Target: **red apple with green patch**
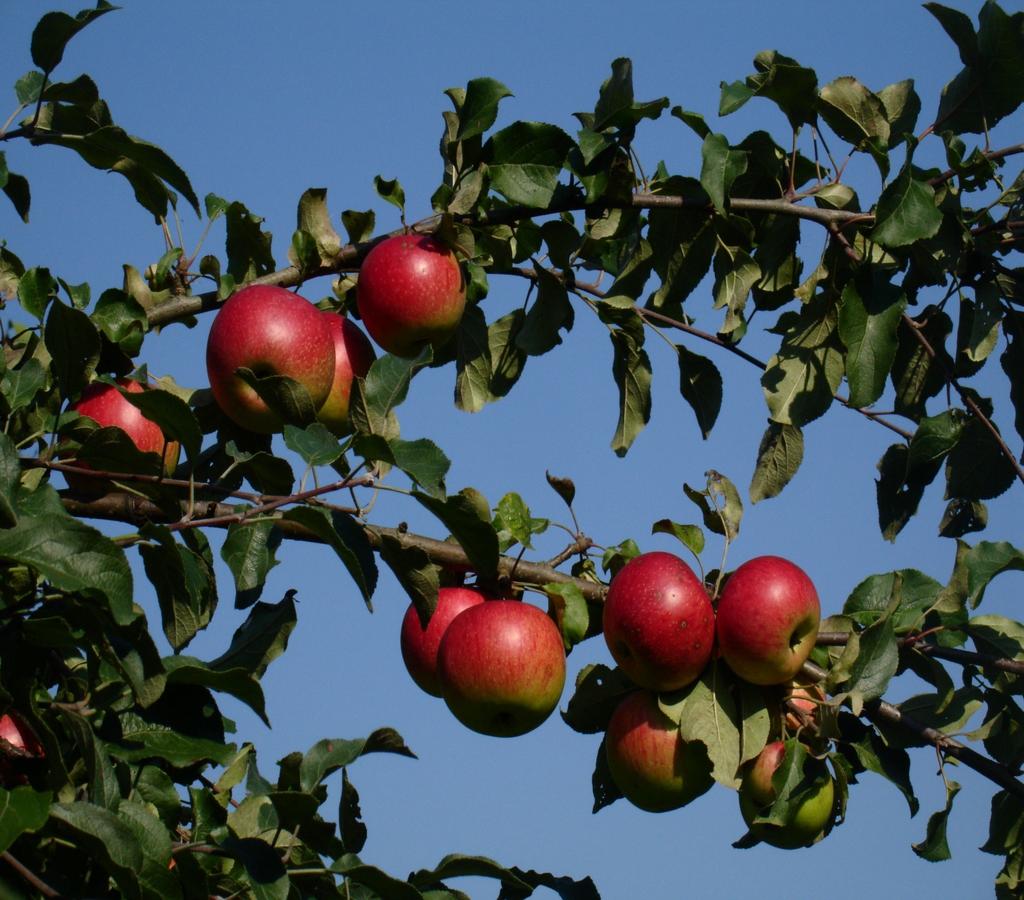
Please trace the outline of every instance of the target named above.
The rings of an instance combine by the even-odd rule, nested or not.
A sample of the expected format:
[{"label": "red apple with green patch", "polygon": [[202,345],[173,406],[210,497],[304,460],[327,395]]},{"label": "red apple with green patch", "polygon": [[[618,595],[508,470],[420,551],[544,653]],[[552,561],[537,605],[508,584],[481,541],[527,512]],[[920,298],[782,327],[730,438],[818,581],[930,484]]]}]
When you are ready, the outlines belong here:
[{"label": "red apple with green patch", "polygon": [[371,249],[361,264],[356,291],[357,309],[369,336],[384,350],[397,356],[409,358],[417,356],[426,345],[440,346],[452,336],[460,323],[466,303],[466,291],[461,269],[453,252],[441,242],[427,235],[409,233],[386,238]]},{"label": "red apple with green patch", "polygon": [[617,664],[637,685],[658,692],[677,690],[695,681],[709,662],[714,642],[714,613],[709,596],[702,583],[684,561],[669,552],[655,551],[637,556],[624,565],[613,577],[605,600],[602,621],[605,638],[610,651]]},{"label": "red apple with green patch", "polygon": [[820,620],[820,602],[812,581],[803,570],[788,560],[777,556],[761,556],[743,563],[729,577],[718,601],[716,634],[720,653],[732,670],[745,681],[761,685],[781,684],[793,680],[814,648]]},{"label": "red apple with green patch", "polygon": [[335,372],[326,400],[317,412],[317,419],[337,436],[348,435],[352,430],[349,414],[351,389],[354,379],[365,377],[376,356],[372,344],[356,324],[346,317],[331,311],[323,311],[322,314],[330,328],[334,344]]},{"label": "red apple with green patch", "polygon": [[470,606],[452,620],[445,631],[439,647],[437,672],[444,701],[456,718],[470,729],[486,735],[509,737],[525,734],[545,721],[558,704],[564,686],[566,669],[562,636],[552,619],[538,607],[518,600],[497,599]]},{"label": "red apple with green patch", "polygon": [[485,602],[485,597],[481,592],[465,587],[441,587],[438,593],[438,602],[425,628],[415,606],[410,604],[403,619],[400,635],[401,654],[407,670],[415,683],[426,693],[439,697],[443,694],[437,671],[439,646],[448,627],[457,616],[470,607]]},{"label": "red apple with green patch", "polygon": [[711,788],[713,782],[709,758],[703,743],[683,741],[678,726],[659,708],[657,694],[640,689],[629,694],[617,706],[609,722],[604,740],[606,758],[613,780],[626,799],[641,809],[651,812],[664,812],[684,806]]},{"label": "red apple with green patch", "polygon": [[268,434],[280,431],[285,423],[236,372],[240,368],[248,368],[258,377],[287,376],[305,388],[316,410],[326,401],[335,377],[335,343],[331,327],[323,312],[303,298],[283,288],[269,285],[251,285],[230,296],[217,313],[209,333],[206,360],[211,389],[221,410],[240,426],[254,432]]},{"label": "red apple with green patch", "polygon": [[785,757],[785,742],[776,741],[768,744],[748,767],[744,775],[739,792],[741,814],[752,835],[765,843],[784,849],[794,849],[815,843],[824,833],[832,819],[835,796],[834,782],[824,763],[810,757],[805,766],[804,775],[810,782],[808,792],[795,804],[791,805],[783,823],[755,822],[756,817],[762,813],[775,801],[776,793],[772,778]]}]

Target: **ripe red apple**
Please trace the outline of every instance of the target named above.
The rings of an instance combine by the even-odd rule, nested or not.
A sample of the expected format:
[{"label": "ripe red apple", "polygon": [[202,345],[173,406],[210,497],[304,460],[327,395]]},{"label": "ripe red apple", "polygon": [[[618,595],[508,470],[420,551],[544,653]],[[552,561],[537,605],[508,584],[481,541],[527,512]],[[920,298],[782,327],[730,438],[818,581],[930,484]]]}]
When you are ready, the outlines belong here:
[{"label": "ripe red apple", "polygon": [[788,560],[775,556],[761,556],[745,562],[730,575],[719,599],[717,610],[717,639],[721,654],[733,671],[747,682],[763,685],[781,684],[794,678],[814,647],[820,619],[820,604],[814,585],[804,571]]},{"label": "ripe red apple", "polygon": [[709,790],[713,782],[710,762],[703,744],[685,742],[680,735],[678,726],[658,708],[657,694],[644,690],[629,693],[619,704],[613,713],[605,734],[605,754],[612,777],[624,797],[641,809],[652,812],[661,812],[679,808]]},{"label": "ripe red apple", "polygon": [[25,772],[28,764],[32,761],[44,759],[46,755],[42,744],[33,730],[19,714],[12,710],[0,716],[0,786],[11,788],[28,782]]},{"label": "ripe red apple", "polygon": [[[127,378],[117,381],[117,386],[102,382],[94,382],[86,386],[77,402],[71,405],[70,409],[92,419],[101,427],[117,427],[123,430],[140,451],[155,453],[162,458],[164,474],[169,476],[177,466],[180,449],[178,442],[169,441],[156,423],[145,417],[140,410],[124,398],[118,387],[127,393],[140,393],[148,389],[139,382]],[[94,479],[76,476],[67,476],[68,483],[77,490],[90,491],[98,487]],[[75,463],[81,467],[88,468],[87,463]]]},{"label": "ripe red apple", "polygon": [[371,249],[361,264],[357,286],[357,306],[364,325],[375,342],[386,351],[400,357],[414,357],[428,344],[437,346],[445,342],[458,327],[465,306],[466,294],[461,270],[455,256],[449,248],[428,235],[403,234],[385,239]]},{"label": "ripe red apple", "polygon": [[709,662],[713,646],[714,630],[714,612],[706,590],[692,570],[679,558],[671,553],[656,551],[640,555],[631,560],[613,577],[605,601],[603,615],[603,631],[612,656],[627,676],[640,686],[658,692],[676,690],[696,680]]},{"label": "ripe red apple", "polygon": [[371,343],[362,331],[348,318],[331,311],[321,311],[331,330],[334,343],[335,357],[334,377],[327,398],[317,412],[317,419],[336,435],[341,436],[350,433],[352,429],[349,419],[349,406],[352,383],[355,377],[365,377],[376,356]]},{"label": "ripe red apple", "polygon": [[518,736],[538,727],[557,706],[564,685],[566,668],[562,637],[553,620],[540,609],[522,601],[501,599],[470,606],[453,619],[442,637],[438,653],[438,675],[444,700],[457,719],[469,728],[483,734],[505,737]]},{"label": "ripe red apple", "polygon": [[405,666],[415,683],[426,693],[440,697],[442,693],[437,671],[438,649],[442,638],[453,619],[467,608],[484,602],[484,595],[473,589],[461,587],[442,587],[439,591],[437,605],[425,629],[422,624],[415,606],[410,604],[403,619],[400,635],[400,647]]},{"label": "ripe red apple", "polygon": [[805,768],[805,776],[813,779],[813,786],[805,798],[792,808],[784,824],[755,823],[754,819],[774,801],[776,794],[771,779],[785,756],[785,742],[776,741],[768,744],[750,765],[744,775],[739,794],[741,813],[753,836],[769,844],[786,850],[811,845],[822,835],[832,818],[834,802],[834,782],[823,763],[811,757]]},{"label": "ripe red apple", "polygon": [[238,368],[248,368],[261,377],[274,375],[291,377],[306,389],[315,408],[320,408],[326,399],[335,376],[334,338],[327,318],[314,306],[303,298],[283,288],[266,285],[250,285],[232,295],[219,310],[209,332],[206,357],[208,374],[214,397],[224,413],[245,429],[266,434],[281,430],[283,423],[250,386],[235,373]]}]

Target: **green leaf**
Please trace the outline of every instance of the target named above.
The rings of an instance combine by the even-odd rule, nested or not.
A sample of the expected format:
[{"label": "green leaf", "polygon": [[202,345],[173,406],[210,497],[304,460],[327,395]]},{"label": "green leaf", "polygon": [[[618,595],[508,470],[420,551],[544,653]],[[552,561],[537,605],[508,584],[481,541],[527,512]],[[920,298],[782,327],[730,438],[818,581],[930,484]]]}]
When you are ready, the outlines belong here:
[{"label": "green leaf", "polygon": [[18,520],[17,507],[17,493],[21,475],[21,467],[17,449],[8,435],[0,433],[0,528],[9,528],[15,526]]},{"label": "green leaf", "polygon": [[131,296],[119,289],[108,289],[101,294],[91,315],[92,321],[107,338],[129,356],[135,356],[141,348],[144,334],[148,331],[148,319],[145,309]]},{"label": "green leaf", "polygon": [[331,774],[341,768],[352,765],[359,757],[372,753],[385,752],[416,759],[416,755],[407,747],[400,734],[391,728],[379,728],[363,739],[324,739],[317,742],[304,754],[299,769],[299,778],[302,790],[311,791],[319,785]]},{"label": "green leaf", "polygon": [[543,586],[556,622],[559,627],[566,649],[570,649],[586,637],[590,624],[590,610],[585,597],[579,587],[573,583],[549,583]]},{"label": "green leaf", "polygon": [[699,526],[688,524],[680,524],[668,519],[662,519],[652,524],[652,534],[662,533],[674,536],[695,555],[699,556],[703,551],[705,544],[704,534]]},{"label": "green leaf", "polygon": [[742,107],[750,98],[757,94],[741,80],[730,83],[722,81],[720,85],[720,96],[718,114],[723,117],[728,115]]},{"label": "green leaf", "polygon": [[6,851],[21,834],[35,832],[44,826],[48,818],[52,796],[50,792],[38,792],[28,786],[19,786],[8,790],[0,785],[0,853]]},{"label": "green leaf", "polygon": [[450,468],[450,461],[441,449],[429,439],[423,438],[410,441],[394,439],[388,442],[392,455],[393,464],[403,471],[417,485],[433,497],[443,500],[445,496],[445,478]]},{"label": "green leaf", "polygon": [[397,536],[381,534],[379,550],[381,557],[391,570],[423,621],[428,621],[438,603],[438,593],[440,585],[439,567],[432,563],[426,552],[420,547],[406,543],[404,535]]},{"label": "green leaf", "polygon": [[0,530],[0,558],[32,566],[58,589],[91,593],[105,597],[115,621],[122,626],[133,622],[139,614],[133,603],[133,585],[131,572],[123,551],[99,531],[67,514],[56,492],[47,485],[42,485],[30,494],[20,493],[17,504],[18,522],[14,527]]},{"label": "green leaf", "polygon": [[632,76],[632,61],[622,56],[611,63],[612,74],[601,86],[597,103],[593,115],[592,130],[599,132],[611,128],[630,130],[644,118],[658,118],[663,110],[669,106],[669,100],[665,98],[639,103],[635,101]]},{"label": "green leaf", "polygon": [[885,106],[881,99],[852,76],[841,76],[822,88],[820,92],[818,112],[836,134],[859,150],[870,152],[879,167],[883,178],[887,176],[889,168],[887,149],[890,136],[890,124]]},{"label": "green leaf", "polygon": [[405,359],[386,354],[378,358],[373,362],[364,379],[356,379],[353,384],[353,390],[350,402],[350,414],[354,426],[359,433],[393,437],[388,414],[405,400],[411,380],[418,370],[429,364],[432,352],[427,347],[416,359]]},{"label": "green leaf", "polygon": [[286,446],[301,457],[307,465],[312,467],[329,465],[341,456],[342,450],[337,438],[321,422],[314,422],[304,428],[288,424],[284,426],[283,435]]},{"label": "green leaf", "polygon": [[578,733],[593,734],[604,732],[614,711],[624,697],[636,688],[618,668],[612,669],[602,664],[588,664],[577,673],[574,692],[561,716],[568,726]]},{"label": "green leaf", "polygon": [[[661,284],[649,301],[648,306],[670,315],[680,313],[682,304],[701,282],[711,265],[717,241],[716,219],[704,209],[654,209],[649,212],[648,238],[652,255],[637,271],[642,273],[652,267],[661,280]],[[705,204],[710,202],[700,183],[692,179],[670,179],[664,184],[659,184],[657,193],[703,200]],[[643,285],[634,284],[635,293],[628,291],[621,280],[625,269],[617,280],[613,293],[628,292],[637,297]]]},{"label": "green leaf", "polygon": [[112,764],[103,741],[98,737],[89,721],[75,711],[61,709],[60,714],[61,720],[73,738],[84,762],[87,775],[88,797],[90,802],[100,807],[116,812],[121,799],[121,790]]},{"label": "green leaf", "polygon": [[407,882],[402,881],[373,866],[364,863],[353,853],[347,853],[334,861],[330,867],[330,871],[339,873],[345,877],[346,891],[350,883],[364,886],[370,890],[368,894],[352,892],[350,896],[357,897],[363,896],[387,898],[387,900],[426,900],[423,894]]},{"label": "green leaf", "polygon": [[968,574],[968,596],[972,607],[977,607],[982,601],[986,588],[992,579],[1003,572],[1012,571],[1024,571],[1024,553],[1006,541],[999,542],[981,541],[967,552],[964,561]]},{"label": "green leaf", "polygon": [[513,96],[512,92],[503,84],[491,78],[477,78],[468,82],[462,104],[458,111],[459,125],[456,140],[463,141],[482,134],[493,125],[497,117],[498,105],[503,98]]},{"label": "green leaf", "polygon": [[952,809],[953,801],[961,786],[955,781],[946,780],[946,803],[944,809],[933,814],[929,819],[926,829],[926,835],[924,841],[912,844],[913,851],[920,857],[930,862],[938,862],[950,859],[952,855],[949,849],[946,834],[946,828],[949,815]]},{"label": "green leaf", "polygon": [[307,232],[314,238],[320,259],[326,262],[334,257],[341,250],[342,242],[332,224],[326,201],[327,188],[308,188],[300,197],[297,213],[297,229]]},{"label": "green leaf", "polygon": [[18,281],[17,293],[19,302],[24,310],[31,315],[42,320],[47,305],[52,297],[56,295],[57,283],[50,273],[49,269],[37,267],[33,267],[22,274]]},{"label": "green leaf", "polygon": [[496,510],[502,529],[508,532],[515,541],[527,549],[533,549],[531,544],[532,528],[532,518],[528,507],[518,493],[511,492],[504,495],[498,503]]},{"label": "green leaf", "polygon": [[730,249],[730,251],[720,250],[715,256],[714,264],[715,282],[713,289],[714,309],[727,309],[725,321],[719,329],[720,334],[728,335],[746,326],[743,313],[749,293],[762,277],[759,265],[743,249]]},{"label": "green leaf", "polygon": [[517,122],[493,135],[484,146],[483,155],[491,185],[511,203],[537,207],[548,207],[558,185],[558,180],[573,142],[565,132],[553,125],[536,122]]},{"label": "green leaf", "polygon": [[879,476],[876,482],[876,496],[881,534],[887,540],[893,541],[917,510],[925,489],[934,479],[942,463],[932,463],[911,467],[909,463],[910,454],[906,444],[898,443],[889,447],[878,464]]},{"label": "green leaf", "polygon": [[217,604],[216,582],[212,569],[200,555],[175,540],[171,531],[164,526],[147,524],[139,532],[148,539],[139,548],[147,576],[155,588],[161,611],[164,634],[175,652],[183,649],[211,620]]},{"label": "green leaf", "polygon": [[104,0],[97,0],[96,8],[82,10],[73,17],[63,12],[49,12],[42,16],[36,25],[31,38],[31,52],[33,63],[46,73],[50,72],[60,64],[67,44],[77,33],[99,17],[117,8]]},{"label": "green leaf", "polygon": [[44,385],[47,379],[47,371],[39,360],[31,357],[18,368],[5,370],[0,381],[0,390],[7,401],[9,411],[13,413],[32,403],[37,393]]},{"label": "green leaf", "polygon": [[488,403],[498,398],[491,393],[492,363],[488,330],[485,318],[479,307],[474,305],[465,310],[456,335],[457,344],[455,404],[458,409],[468,412],[478,412]]},{"label": "green leaf", "polygon": [[278,564],[276,551],[283,537],[271,521],[256,521],[230,524],[221,551],[221,557],[232,572],[236,589],[235,608],[241,609],[251,606],[262,593],[268,572]]},{"label": "green leaf", "polygon": [[[260,228],[263,219],[249,211],[242,203],[236,201],[227,205],[224,211],[226,222],[226,250],[228,262],[228,272],[237,284],[242,284],[273,271],[276,267],[271,248],[271,235]],[[214,209],[220,205],[215,202]]]},{"label": "green leaf", "polygon": [[749,495],[752,503],[778,496],[793,477],[799,468],[803,458],[804,448],[803,433],[799,427],[769,422],[759,445],[756,463],[749,490]]},{"label": "green leaf", "polygon": [[138,896],[140,891],[138,874],[142,867],[144,857],[138,841],[132,829],[113,812],[84,801],[68,803],[57,803],[50,808],[50,817],[61,830],[69,832],[87,853],[91,861],[106,870],[126,896]]},{"label": "green leaf", "polygon": [[476,499],[469,492],[473,489],[464,489],[458,493],[442,500],[414,490],[412,496],[445,525],[468,556],[475,571],[485,577],[493,576],[497,572],[498,554],[498,536],[489,520],[481,518]]},{"label": "green leaf", "polygon": [[[1007,458],[986,425],[976,416],[971,416],[966,420],[958,441],[946,458],[946,498],[958,498],[966,500],[982,500],[998,497],[1010,488],[1016,481],[1016,470],[1011,460]],[[989,409],[989,420],[993,428],[998,428],[991,420],[991,409]]]},{"label": "green leaf", "polygon": [[741,761],[741,714],[733,693],[735,678],[725,664],[716,660],[709,665],[699,680],[682,691],[659,698],[659,706],[672,719],[679,722],[680,734],[685,741],[699,741],[706,746],[712,765],[712,777],[721,784],[736,790],[741,782],[738,772]]},{"label": "green leaf", "polygon": [[731,149],[726,137],[721,134],[709,134],[704,140],[702,147],[702,164],[700,181],[715,207],[722,214],[726,213],[726,202],[734,181],[747,170],[747,156],[745,152]]},{"label": "green leaf", "polygon": [[388,180],[379,175],[374,177],[374,186],[377,193],[381,198],[399,209],[404,221],[405,209],[405,193],[403,188],[398,179],[394,179]]},{"label": "green leaf", "polygon": [[953,408],[937,415],[921,419],[910,441],[908,464],[911,468],[925,466],[939,463],[959,441],[963,433],[964,419],[962,411]]},{"label": "green leaf", "polygon": [[875,226],[871,233],[872,239],[886,248],[897,248],[936,236],[942,221],[942,212],[937,208],[934,188],[926,182],[915,178],[909,160],[901,172],[881,193],[875,212]]},{"label": "green leaf", "polygon": [[284,496],[290,494],[295,480],[292,470],[287,461],[266,451],[250,452],[239,450],[234,441],[228,441],[225,446],[225,454],[235,462],[256,490],[265,494]]},{"label": "green leaf", "polygon": [[33,104],[38,101],[46,81],[45,73],[35,70],[29,70],[16,82],[14,88],[18,103],[27,106]]},{"label": "green leaf", "polygon": [[179,442],[191,461],[198,456],[202,442],[202,431],[195,414],[186,402],[169,391],[157,389],[151,389],[138,393],[131,393],[124,390],[119,392],[132,405],[139,409],[146,418],[156,423],[170,440]]},{"label": "green leaf", "polygon": [[289,896],[290,882],[286,867],[278,850],[262,839],[254,837],[237,837],[231,835],[219,842],[222,849],[230,856],[240,861],[244,869],[244,881],[248,882],[249,891],[245,894],[256,900],[285,900]]},{"label": "green leaf", "polygon": [[645,427],[650,418],[651,408],[651,390],[652,372],[650,360],[642,345],[642,332],[638,336],[624,328],[615,328],[610,335],[614,352],[612,371],[619,393],[619,412],[618,421],[611,445],[616,454],[621,457],[625,455],[641,430]]},{"label": "green leaf", "polygon": [[846,372],[850,387],[849,404],[856,408],[871,406],[882,394],[897,351],[897,332],[907,300],[903,291],[883,277],[875,277],[850,279],[843,290],[838,322],[838,333],[846,348]]},{"label": "green leaf", "polygon": [[966,65],[974,65],[978,60],[978,51],[976,34],[970,19],[965,13],[934,2],[923,3],[924,8],[934,16],[947,34],[957,46],[962,62]]},{"label": "green leaf", "polygon": [[800,66],[797,61],[773,50],[759,52],[754,59],[755,73],[747,77],[746,86],[754,96],[762,96],[773,101],[785,114],[794,130],[805,124],[814,124],[816,118],[817,100],[817,76],[814,70]]},{"label": "green leaf", "polygon": [[898,144],[904,135],[913,135],[921,108],[921,102],[914,88],[914,81],[910,78],[888,86],[878,93],[878,97],[881,101],[890,127],[890,147]]},{"label": "green leaf", "polygon": [[350,243],[358,243],[366,241],[371,237],[375,226],[375,211],[371,209],[363,211],[346,210],[342,212],[341,219]]},{"label": "green leaf", "polygon": [[315,535],[335,552],[355,582],[368,609],[372,610],[372,596],[377,580],[377,568],[364,533],[346,514],[309,506],[297,506],[286,511],[282,518],[287,521],[295,522]]},{"label": "green leaf", "polygon": [[315,422],[317,410],[305,386],[289,376],[279,375],[258,376],[250,368],[240,367],[234,372],[244,383],[251,387],[283,424],[291,424],[305,427]]},{"label": "green leaf", "polygon": [[910,758],[904,749],[891,746],[885,742],[874,728],[870,728],[851,716],[843,715],[844,733],[850,734],[846,745],[853,753],[858,763],[865,769],[886,778],[900,790],[907,802],[911,816],[916,815],[920,803],[914,794],[909,774]]},{"label": "green leaf", "polygon": [[560,329],[571,330],[574,322],[574,313],[565,285],[541,266],[537,271],[537,296],[527,313],[521,328],[515,338],[515,347],[532,356],[542,355],[561,343]]},{"label": "green leaf", "polygon": [[164,658],[163,662],[167,672],[167,684],[199,685],[208,689],[231,695],[247,705],[269,727],[270,723],[267,717],[263,692],[259,682],[253,673],[241,667],[229,668],[214,668],[198,659],[185,655],[176,655]]},{"label": "green leaf", "polygon": [[711,130],[702,114],[686,110],[677,105],[671,108],[671,115],[677,118],[689,127],[702,140],[711,134]]},{"label": "green leaf", "polygon": [[258,678],[262,677],[270,663],[284,652],[290,635],[297,621],[294,597],[295,590],[289,590],[279,603],[258,602],[254,605],[245,621],[235,632],[227,650],[208,664],[210,668],[221,671],[240,669],[252,673]]},{"label": "green leaf", "polygon": [[[849,676],[840,684],[832,684],[830,679],[831,692],[848,699],[855,715],[859,715],[864,703],[882,697],[898,667],[899,656],[892,615],[885,614],[862,632],[850,638],[840,659],[838,666],[849,672]],[[890,604],[890,611],[896,607]]]}]

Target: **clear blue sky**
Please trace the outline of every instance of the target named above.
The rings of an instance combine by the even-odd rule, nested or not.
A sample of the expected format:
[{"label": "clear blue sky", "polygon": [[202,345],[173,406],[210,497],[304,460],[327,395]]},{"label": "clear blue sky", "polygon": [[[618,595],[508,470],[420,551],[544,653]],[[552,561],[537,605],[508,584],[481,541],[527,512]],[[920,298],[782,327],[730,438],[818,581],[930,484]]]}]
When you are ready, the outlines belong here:
[{"label": "clear blue sky", "polygon": [[[512,88],[498,123],[540,119],[574,131],[573,111],[591,109],[613,58],[632,57],[638,99],[661,97],[696,111],[736,142],[753,128],[766,128],[787,145],[787,125],[771,104],[756,101],[726,120],[717,120],[719,83],[745,77],[758,50],[777,49],[818,70],[820,84],[853,73],[875,90],[913,76],[929,122],[942,85],[961,65],[953,45],[918,4],[892,0],[682,3],[677,2],[497,3],[222,0],[125,0],[123,9],[92,25],[70,44],[59,78],[92,73],[119,124],[166,149],[188,172],[197,191],[242,201],[267,220],[279,264],[284,266],[298,198],[307,187],[326,187],[335,224],[342,210],[376,208],[380,230],[398,226],[397,212],[374,194],[373,176],[401,179],[411,221],[426,214],[441,171],[437,148],[446,89],[487,74]],[[266,600],[297,588],[300,620],[289,651],[264,678],[272,731],[229,702],[242,738],[256,741],[265,775],[276,772],[275,760],[322,737],[360,737],[382,724],[397,727],[420,759],[381,756],[361,760],[351,769],[370,835],[362,858],[399,875],[436,864],[446,852],[484,853],[510,865],[594,878],[605,898],[741,897],[988,896],[999,861],[976,850],[985,840],[992,787],[968,771],[953,773],[964,785],[949,826],[953,862],[935,865],[917,859],[908,845],[923,838],[927,816],[946,800],[932,751],[915,753],[915,780],[923,810],[913,821],[899,792],[870,774],[852,791],[847,822],[820,845],[790,854],[765,847],[740,852],[729,845],[744,832],[734,793],[718,787],[681,812],[650,816],[621,801],[593,816],[590,778],[599,738],[574,734],[556,716],[531,735],[507,741],[470,734],[408,680],[398,652],[398,625],[408,602],[390,576],[383,575],[371,617],[334,557],[321,547],[287,546],[268,582]],[[603,545],[634,536],[644,549],[675,549],[669,537],[649,535],[656,519],[696,520],[681,488],[715,467],[746,490],[766,416],[756,370],[728,356],[715,357],[726,379],[724,411],[706,443],[678,393],[674,359],[654,341],[649,345],[655,372],[653,420],[624,460],[610,452],[616,398],[604,328],[579,309],[576,327],[559,350],[530,363],[512,397],[473,416],[452,408],[452,370],[423,373],[400,412],[405,438],[431,436],[453,460],[448,487],[476,486],[494,503],[507,491],[518,491],[537,515],[562,517],[562,505],[543,479],[545,470],[575,479],[582,528]],[[945,582],[955,546],[934,536],[943,505],[937,484],[895,545],[878,536],[874,495],[875,466],[893,435],[838,407],[807,429],[804,467],[781,497],[748,509],[729,564],[764,553],[784,554],[805,568],[817,585],[827,613],[838,612],[851,589],[870,573],[913,566]],[[119,177],[90,170],[64,150],[7,145],[8,165],[31,179],[34,200],[30,227],[0,203],[0,235],[27,265],[46,265],[70,283],[90,282],[94,296],[120,283],[123,263],[142,269],[163,253],[162,236]],[[143,357],[152,371],[201,388],[207,320],[191,331],[177,325],[147,340]],[[663,158],[674,172],[699,173],[699,141],[668,115],[641,127],[637,148],[648,172]],[[29,67],[30,28],[45,8],[79,9],[79,4],[6,2],[0,8],[5,38],[0,83],[11,85]],[[218,654],[242,616],[231,608],[231,577],[223,568],[218,622],[187,651],[206,658]],[[439,527],[401,497],[383,496],[373,520],[441,536]],[[988,538],[1020,541],[1019,485],[1014,499],[992,502]],[[485,309],[490,320],[521,301],[525,284],[494,281]],[[987,611],[1007,612],[1022,579],[1005,575],[986,596]],[[580,646],[569,658],[570,678],[585,664],[609,659],[600,639]],[[878,170],[863,162],[849,174],[864,199],[878,195]],[[702,324],[714,324],[706,285],[687,304]],[[802,246],[810,259],[818,254],[823,236],[806,226]],[[203,226],[185,209],[186,246],[197,240]],[[1020,140],[1020,116],[1002,126],[1003,144]],[[562,549],[556,532],[539,543],[538,558]],[[1012,435],[1005,397],[997,397],[997,421]],[[475,883],[463,886],[475,897],[494,896],[496,887]],[[312,300],[330,293],[325,280],[303,289]],[[215,228],[207,246],[222,253],[223,234]],[[705,563],[713,568],[720,546],[711,541]],[[924,689],[900,682],[897,695]],[[973,17],[980,4],[959,2]]]}]

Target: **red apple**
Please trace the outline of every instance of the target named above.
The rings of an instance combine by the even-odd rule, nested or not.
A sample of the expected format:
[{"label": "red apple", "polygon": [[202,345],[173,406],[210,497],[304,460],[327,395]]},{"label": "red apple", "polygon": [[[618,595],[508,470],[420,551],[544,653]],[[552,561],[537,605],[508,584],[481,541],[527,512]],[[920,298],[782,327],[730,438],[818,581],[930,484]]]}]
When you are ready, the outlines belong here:
[{"label": "red apple", "polygon": [[717,610],[717,640],[722,656],[737,675],[749,682],[762,685],[782,684],[794,678],[814,648],[820,619],[820,604],[814,585],[804,571],[788,560],[775,556],[762,556],[750,560],[738,567],[728,578],[719,600]]},{"label": "red apple", "polygon": [[806,796],[791,808],[783,824],[755,823],[754,819],[775,801],[776,792],[771,779],[785,756],[785,743],[779,740],[768,744],[750,765],[744,775],[739,794],[741,813],[753,836],[769,844],[786,850],[811,845],[820,838],[832,819],[834,802],[834,782],[823,763],[812,758],[808,759],[804,775],[814,782]]},{"label": "red apple", "polygon": [[335,354],[335,368],[334,377],[327,398],[317,412],[317,419],[336,435],[341,436],[350,433],[352,429],[349,419],[349,406],[352,383],[355,377],[364,378],[376,356],[371,343],[362,331],[350,319],[330,311],[322,311],[323,315],[327,321],[333,337]]},{"label": "red apple", "polygon": [[422,624],[415,606],[410,604],[403,619],[400,635],[400,647],[405,666],[415,683],[425,692],[440,697],[442,693],[437,673],[437,663],[438,649],[442,638],[453,619],[467,608],[484,602],[485,596],[474,589],[459,587],[442,587],[439,591],[437,605],[425,629]]},{"label": "red apple", "polygon": [[206,358],[209,379],[214,396],[223,412],[244,428],[266,435],[281,430],[283,423],[250,386],[235,373],[238,368],[248,368],[258,376],[287,376],[305,387],[315,408],[320,408],[326,399],[335,376],[334,338],[328,320],[321,311],[303,298],[282,288],[268,285],[250,285],[232,295],[219,310],[209,333]]},{"label": "red apple", "polygon": [[28,783],[26,772],[31,763],[45,758],[45,751],[35,732],[19,714],[12,710],[0,716],[0,786],[11,788]]},{"label": "red apple", "polygon": [[403,234],[385,239],[371,249],[361,264],[357,286],[357,306],[364,325],[375,342],[386,351],[400,357],[414,357],[428,344],[438,346],[446,342],[459,325],[465,305],[466,293],[461,270],[455,256],[449,248],[428,235]]},{"label": "red apple", "polygon": [[678,726],[658,708],[657,694],[644,690],[629,693],[617,706],[609,722],[605,737],[605,752],[611,776],[625,798],[641,809],[652,812],[661,812],[679,808],[709,790],[713,782],[710,762],[703,744],[685,742],[680,735]]},{"label": "red apple", "polygon": [[470,606],[453,619],[442,637],[438,653],[438,675],[444,700],[457,719],[469,728],[483,734],[505,737],[518,736],[538,727],[557,706],[564,685],[566,668],[562,636],[552,619],[536,606],[520,601],[502,599]]},{"label": "red apple", "polygon": [[676,690],[696,681],[709,661],[713,647],[714,629],[714,612],[705,588],[686,563],[671,553],[656,551],[640,555],[629,561],[612,579],[604,604],[603,630],[611,655],[627,676],[640,686],[656,692]]},{"label": "red apple", "polygon": [[[117,386],[102,382],[94,382],[86,386],[77,402],[71,405],[70,409],[93,420],[101,427],[117,427],[124,431],[140,451],[154,453],[162,458],[164,474],[169,476],[177,466],[180,449],[178,442],[169,441],[156,423],[145,417],[139,409],[124,398],[119,388],[125,392],[135,394],[148,390],[140,382],[128,379],[117,381]],[[68,483],[77,490],[86,491],[95,490],[98,486],[93,479],[82,476],[68,476]],[[88,464],[76,462],[75,465],[88,469]]]},{"label": "red apple", "polygon": [[784,698],[785,718],[785,723],[788,730],[795,732],[809,724],[814,725],[818,718],[819,707],[826,702],[826,696],[821,687],[815,684],[803,684],[795,681],[789,688]]}]

